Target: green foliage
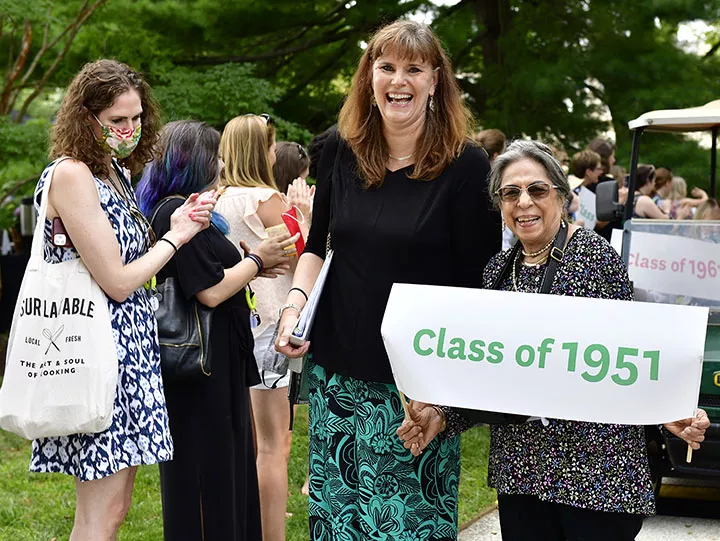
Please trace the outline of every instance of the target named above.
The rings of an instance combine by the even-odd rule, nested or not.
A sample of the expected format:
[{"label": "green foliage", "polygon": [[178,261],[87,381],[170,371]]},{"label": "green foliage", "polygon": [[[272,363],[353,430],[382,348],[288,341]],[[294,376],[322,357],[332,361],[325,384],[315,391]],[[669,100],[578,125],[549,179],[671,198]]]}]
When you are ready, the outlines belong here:
[{"label": "green foliage", "polygon": [[[531,136],[562,144],[571,154],[601,133],[613,128],[617,138],[619,163],[627,165],[631,136],[626,122],[652,109],[696,106],[714,99],[720,83],[720,52],[703,57],[681,48],[676,35],[681,23],[699,18],[711,25],[706,38],[711,45],[720,42],[720,31],[715,26],[720,16],[720,0],[565,0],[488,2],[484,0],[462,0],[453,5],[439,6],[428,0],[339,2],[335,0],[258,2],[254,0],[107,0],[83,25],[58,70],[50,78],[46,92],[36,99],[28,113],[34,118],[51,116],[58,105],[59,92],[85,62],[101,57],[117,58],[142,71],[156,92],[168,119],[198,118],[220,128],[236,114],[267,112],[277,119],[278,137],[306,143],[310,136],[334,123],[362,50],[360,46],[379,25],[416,12],[431,14],[434,28],[449,52],[467,100],[480,126],[501,128],[509,137]],[[45,0],[27,3],[21,0],[0,0],[0,20],[5,22],[0,46],[17,52],[24,17],[36,23],[30,57],[40,48],[43,24],[49,24],[50,36],[65,26],[83,3],[78,0]],[[690,170],[689,181],[703,178],[700,172],[706,167],[707,155],[694,141],[674,140],[673,144],[662,144],[656,162]],[[14,170],[0,173],[0,184],[37,164],[32,174],[39,174],[42,162],[17,153],[0,164]],[[40,79],[55,57],[43,58],[30,82]],[[37,138],[29,137],[26,147],[32,152],[40,148]],[[7,64],[0,68],[0,77],[7,75]]]},{"label": "green foliage", "polygon": [[[247,64],[235,64],[229,63],[205,69],[192,69],[185,67],[177,67],[159,77],[154,87],[158,100],[162,105],[168,120],[189,119],[201,119],[221,129],[228,120],[241,114],[251,113],[272,112],[274,104],[283,92],[268,82],[253,76],[254,66]],[[278,130],[278,139],[287,138],[307,143],[311,134],[296,124],[285,120],[275,119]]]},{"label": "green foliage", "polygon": [[169,120],[194,118],[203,120],[221,128],[230,118],[246,112],[261,112],[271,109],[273,102],[278,99],[280,92],[265,81],[251,77],[253,66],[242,64],[225,64],[205,70],[194,70],[184,67],[178,67],[161,76],[158,83],[154,85],[157,97]]},{"label": "green foliage", "polygon": [[[656,167],[668,167],[672,169],[674,175],[683,177],[687,182],[689,189],[694,186],[698,186],[709,192],[710,186],[710,149],[701,148],[695,140],[689,140],[686,136],[647,132],[642,135],[640,148],[639,163],[645,163],[652,164]],[[631,149],[631,142],[618,148],[617,154],[624,158],[625,163],[629,164],[629,160]]]},{"label": "green foliage", "polygon": [[[0,179],[0,230],[10,227],[14,224],[15,219],[13,213],[21,198],[32,194],[35,186],[35,181],[47,163],[48,136],[50,125],[47,119],[35,119],[22,124],[16,124],[10,121],[9,117],[0,116]],[[22,186],[16,189],[10,198],[5,200],[6,196],[22,181]]]}]

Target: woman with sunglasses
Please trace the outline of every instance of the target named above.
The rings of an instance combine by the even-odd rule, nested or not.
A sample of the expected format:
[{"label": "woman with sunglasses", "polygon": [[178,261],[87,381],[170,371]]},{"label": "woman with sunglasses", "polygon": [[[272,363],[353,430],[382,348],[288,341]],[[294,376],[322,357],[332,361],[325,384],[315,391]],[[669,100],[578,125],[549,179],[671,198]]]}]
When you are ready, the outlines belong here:
[{"label": "woman with sunglasses", "polygon": [[[489,485],[497,489],[502,537],[505,541],[541,540],[546,541],[628,541],[633,540],[641,528],[644,516],[654,514],[655,506],[643,427],[545,419],[538,419],[516,424],[492,426],[489,465]],[[499,277],[500,290],[537,293],[542,280],[555,242],[563,250],[549,294],[625,300],[632,300],[632,289],[625,266],[613,248],[596,233],[566,222],[563,207],[572,195],[568,180],[547,145],[532,141],[516,141],[493,163],[490,180],[490,190],[494,204],[500,209],[504,222],[518,237],[518,247],[497,254],[484,269],[484,287],[491,287]],[[406,421],[397,433],[414,454],[418,454],[441,432],[440,439],[451,438],[471,426],[472,411],[411,404],[419,410],[414,422]],[[699,410],[696,418],[665,424],[666,428],[697,449],[709,422],[705,411]],[[532,314],[528,314],[528,325],[532,325]]]},{"label": "woman with sunglasses", "polygon": [[[298,259],[293,248],[286,253],[291,269],[287,274],[271,281],[256,281],[252,284],[256,294],[258,319],[254,322],[253,334],[255,342],[254,353],[262,381],[250,389],[257,449],[257,471],[260,493],[263,541],[283,541],[285,537],[286,508],[288,491],[287,467],[291,445],[290,412],[287,396],[289,373],[279,374],[265,368],[268,362],[276,357],[272,338],[285,296],[292,285],[292,272]],[[270,115],[247,114],[230,119],[223,132],[220,143],[220,154],[226,164],[220,178],[220,185],[227,187],[216,209],[227,219],[229,226],[229,238],[235,242],[245,241],[251,250],[277,231],[288,231],[282,216],[292,210],[286,198],[278,189],[273,176],[273,166],[276,161],[275,129]]]}]

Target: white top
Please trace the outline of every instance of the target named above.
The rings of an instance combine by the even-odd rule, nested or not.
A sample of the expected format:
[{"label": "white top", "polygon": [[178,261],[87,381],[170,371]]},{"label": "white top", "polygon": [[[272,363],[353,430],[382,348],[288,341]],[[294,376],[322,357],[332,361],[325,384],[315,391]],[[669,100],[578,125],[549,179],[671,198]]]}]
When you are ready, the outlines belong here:
[{"label": "white top", "polygon": [[[239,241],[243,241],[253,250],[259,245],[262,240],[268,237],[261,219],[257,213],[260,203],[269,200],[273,195],[278,194],[283,197],[279,192],[271,188],[251,187],[231,187],[227,188],[216,204],[215,210],[225,218],[229,225],[229,232],[228,237],[239,249]],[[289,271],[284,275],[273,279],[259,278],[251,282],[251,286],[257,296],[257,310],[261,319],[260,325],[253,329],[253,334],[256,338],[267,328],[276,324],[278,320],[278,311],[285,302],[287,294],[292,285],[293,274]]]}]

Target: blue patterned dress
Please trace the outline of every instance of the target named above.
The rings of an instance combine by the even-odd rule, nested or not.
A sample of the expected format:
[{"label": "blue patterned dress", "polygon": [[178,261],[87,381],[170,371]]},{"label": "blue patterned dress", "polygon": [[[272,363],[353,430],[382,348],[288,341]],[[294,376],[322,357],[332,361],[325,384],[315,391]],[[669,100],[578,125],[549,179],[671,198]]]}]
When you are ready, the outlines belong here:
[{"label": "blue patterned dress", "polygon": [[[155,317],[145,289],[141,287],[121,303],[108,298],[108,305],[118,357],[118,383],[111,426],[105,432],[38,439],[33,441],[30,471],[63,473],[77,477],[82,481],[96,480],[113,474],[125,468],[142,464],[151,464],[171,460],[173,452],[160,369],[160,362]],[[130,263],[146,253],[148,246],[145,233],[132,216],[128,204],[103,182],[95,178],[102,207],[115,232],[124,264]],[[50,221],[45,222],[44,256],[47,262],[54,263],[79,257],[77,251],[72,248],[57,248],[50,243]],[[36,212],[39,210],[39,200],[50,166],[42,174],[35,191]]]}]

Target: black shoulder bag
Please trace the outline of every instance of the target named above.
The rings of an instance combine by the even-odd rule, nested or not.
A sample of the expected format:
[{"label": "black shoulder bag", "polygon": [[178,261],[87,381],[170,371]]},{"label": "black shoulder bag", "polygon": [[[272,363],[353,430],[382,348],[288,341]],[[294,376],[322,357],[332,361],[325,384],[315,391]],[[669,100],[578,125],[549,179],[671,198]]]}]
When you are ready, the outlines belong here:
[{"label": "black shoulder bag", "polygon": [[[493,424],[497,425],[508,424],[522,424],[531,416],[506,413],[485,411],[457,408],[452,408],[468,421],[474,424]],[[564,249],[567,237],[567,225],[564,221],[553,243],[548,260],[548,264],[544,273],[540,288],[538,292],[544,294],[549,294],[558,266],[564,255]],[[489,289],[499,290],[506,277],[512,272],[513,263],[521,249],[521,243],[517,242],[510,252],[500,271]]]},{"label": "black shoulder bag", "polygon": [[[211,366],[210,329],[213,309],[206,307],[193,298],[188,301],[174,277],[168,277],[163,283],[158,285],[156,293],[159,304],[156,314],[162,371],[164,376],[173,380],[185,380],[211,376]],[[154,227],[154,222],[159,211],[169,200],[180,196],[171,196],[160,201],[151,213],[150,224]]]}]

